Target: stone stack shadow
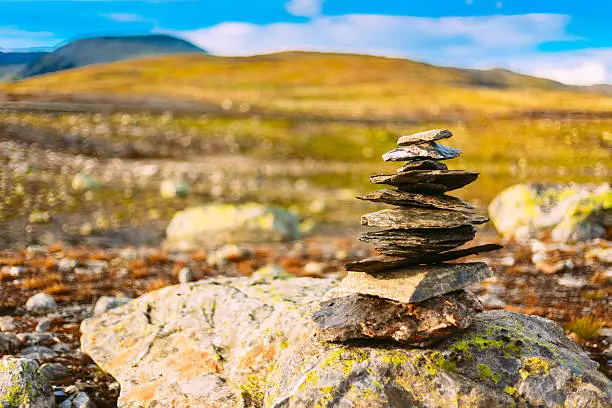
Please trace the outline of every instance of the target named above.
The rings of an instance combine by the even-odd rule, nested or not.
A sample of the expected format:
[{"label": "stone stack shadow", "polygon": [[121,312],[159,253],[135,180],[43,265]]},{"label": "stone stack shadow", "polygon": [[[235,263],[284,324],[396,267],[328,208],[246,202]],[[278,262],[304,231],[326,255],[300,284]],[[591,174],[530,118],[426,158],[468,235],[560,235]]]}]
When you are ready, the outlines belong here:
[{"label": "stone stack shadow", "polygon": [[382,155],[385,161],[407,161],[396,173],[375,175],[370,178],[371,183],[395,186],[397,189],[383,189],[359,198],[363,200],[386,203],[396,207],[364,215],[361,220],[362,225],[377,229],[361,234],[360,240],[372,244],[380,255],[346,264],[348,275],[320,306],[313,318],[318,328],[318,336],[325,341],[345,341],[363,339],[391,340],[409,344],[425,344],[468,327],[476,313],[483,311],[479,300],[465,287],[492,276],[492,271],[485,262],[444,263],[467,256],[499,249],[500,245],[492,244],[457,249],[475,237],[475,225],[487,222],[487,218],[473,212],[473,206],[463,200],[444,194],[475,181],[479,173],[462,170],[450,170],[442,161],[458,157],[461,152],[457,149],[440,145],[435,141],[451,137],[452,133],[448,130],[436,129],[399,138],[397,148]]}]

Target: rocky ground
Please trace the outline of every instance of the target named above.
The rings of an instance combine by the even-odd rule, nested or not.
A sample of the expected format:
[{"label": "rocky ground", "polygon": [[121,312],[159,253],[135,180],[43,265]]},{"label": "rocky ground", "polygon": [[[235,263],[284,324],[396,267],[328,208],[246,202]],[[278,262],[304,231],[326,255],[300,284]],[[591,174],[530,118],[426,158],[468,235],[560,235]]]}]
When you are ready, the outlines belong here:
[{"label": "rocky ground", "polygon": [[[76,247],[60,243],[44,246],[30,246],[25,251],[5,250],[0,253],[0,348],[2,354],[30,357],[41,363],[55,388],[57,401],[62,401],[68,395],[81,391],[88,393],[100,408],[115,406],[119,388],[113,378],[103,373],[79,348],[79,324],[86,318],[92,316],[96,302],[98,310],[105,310],[111,302],[104,296],[132,298],[168,285],[220,275],[231,276],[278,274],[281,270],[296,276],[313,277],[343,277],[344,263],[370,255],[370,250],[355,239],[351,232],[342,234],[312,236],[291,243],[226,246],[214,251],[166,252],[158,247],[120,247],[114,248]],[[612,292],[612,244],[606,240],[576,245],[554,245],[533,241],[530,245],[506,244],[504,249],[485,256],[468,258],[488,261],[496,273],[494,277],[472,287],[487,309],[501,309],[545,316],[562,324],[569,336],[580,343],[593,359],[600,363],[600,370],[610,378],[612,374],[612,311],[608,299]],[[486,243],[498,241],[493,235],[483,234],[476,243]],[[39,295],[32,299],[38,293],[47,293],[51,298]]]}]

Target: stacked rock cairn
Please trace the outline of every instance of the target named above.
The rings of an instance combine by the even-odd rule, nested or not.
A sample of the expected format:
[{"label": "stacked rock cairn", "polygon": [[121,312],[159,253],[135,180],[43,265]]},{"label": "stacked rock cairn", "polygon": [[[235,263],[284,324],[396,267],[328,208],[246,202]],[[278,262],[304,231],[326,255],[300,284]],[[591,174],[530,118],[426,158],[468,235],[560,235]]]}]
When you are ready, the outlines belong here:
[{"label": "stacked rock cairn", "polygon": [[474,239],[476,231],[474,225],[485,223],[489,219],[473,212],[473,206],[445,193],[468,185],[478,177],[477,171],[451,170],[441,161],[458,157],[461,150],[440,145],[435,141],[451,137],[452,133],[448,130],[436,129],[398,138],[398,148],[383,154],[384,161],[407,161],[396,173],[375,175],[370,178],[371,183],[394,186],[398,189],[383,189],[359,198],[363,200],[391,204],[396,207],[362,215],[361,225],[377,228],[361,234],[360,240],[374,245],[380,255],[346,264],[348,274],[320,305],[319,310],[313,314],[319,337],[326,341],[347,341],[363,339],[393,340],[401,343],[426,345],[467,327],[472,323],[473,316],[482,310],[481,302],[465,287],[493,275],[486,262],[446,263],[466,256],[500,249],[499,245],[491,244],[455,249]]}]

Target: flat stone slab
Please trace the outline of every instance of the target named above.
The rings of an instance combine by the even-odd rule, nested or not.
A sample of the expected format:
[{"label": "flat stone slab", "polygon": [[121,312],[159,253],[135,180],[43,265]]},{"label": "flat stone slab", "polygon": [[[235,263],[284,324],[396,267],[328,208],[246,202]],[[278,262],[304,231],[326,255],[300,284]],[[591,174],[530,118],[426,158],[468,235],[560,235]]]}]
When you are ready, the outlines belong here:
[{"label": "flat stone slab", "polygon": [[464,257],[477,254],[494,251],[502,248],[502,245],[494,244],[486,244],[457,250],[453,250],[440,253],[409,258],[404,257],[383,255],[364,259],[359,261],[348,263],[345,265],[346,271],[373,272],[378,272],[408,266],[423,264],[430,264],[454,260]]},{"label": "flat stone slab", "polygon": [[472,322],[474,315],[484,309],[475,295],[465,289],[430,299],[417,304],[407,304],[367,295],[353,294],[328,300],[321,303],[319,311],[313,314],[313,319],[317,326],[317,337],[324,341],[338,342],[363,339],[392,340],[401,343],[421,343],[441,338],[468,327]]},{"label": "flat stone slab", "polygon": [[412,170],[448,170],[448,166],[441,161],[431,160],[414,160],[406,163],[400,168],[396,172],[402,172]]},{"label": "flat stone slab", "polygon": [[458,211],[468,211],[474,208],[472,205],[456,197],[445,195],[431,195],[406,192],[406,191],[387,189],[382,189],[364,196],[357,196],[358,199],[375,202],[380,202],[400,206],[414,206],[428,208],[435,208]]},{"label": "flat stone slab", "polygon": [[433,228],[453,228],[468,225],[472,225],[481,224],[487,222],[488,218],[475,213],[461,212],[437,209],[429,209],[417,207],[406,207],[408,208],[387,209],[362,215],[361,220],[361,224],[365,226],[394,229]]},{"label": "flat stone slab", "polygon": [[485,262],[475,262],[471,263],[441,264],[402,268],[390,271],[372,273],[358,272],[348,272],[347,277],[343,279],[338,287],[338,293],[352,293],[370,295],[406,303],[417,303],[447,293],[461,289],[492,276],[493,272]]},{"label": "flat stone slab", "polygon": [[397,144],[400,146],[405,146],[424,143],[452,137],[453,135],[451,131],[444,129],[434,129],[409,135],[401,136],[398,140]]},{"label": "flat stone slab", "polygon": [[479,173],[470,171],[460,170],[413,170],[405,172],[392,174],[383,174],[371,176],[370,181],[375,184],[384,184],[396,186],[403,191],[418,193],[423,193],[440,194],[466,186],[477,179]]},{"label": "flat stone slab", "polygon": [[441,145],[435,142],[429,142],[424,144],[404,146],[397,148],[383,154],[382,157],[384,161],[403,161],[428,159],[437,160],[445,160],[455,158],[461,155],[461,151],[458,149]]},{"label": "flat stone slab", "polygon": [[455,228],[425,229],[396,229],[367,232],[360,235],[360,241],[371,243],[375,245],[376,250],[382,254],[409,257],[420,257],[424,255],[439,253],[458,247],[473,239],[475,235],[475,228],[470,225]]}]

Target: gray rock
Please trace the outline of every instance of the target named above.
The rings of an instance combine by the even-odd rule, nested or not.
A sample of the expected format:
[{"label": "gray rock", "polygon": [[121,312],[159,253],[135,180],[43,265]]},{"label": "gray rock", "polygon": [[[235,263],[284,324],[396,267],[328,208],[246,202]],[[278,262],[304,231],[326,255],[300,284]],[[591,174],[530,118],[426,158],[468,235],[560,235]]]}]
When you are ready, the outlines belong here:
[{"label": "gray rock", "polygon": [[579,347],[564,336],[561,328],[547,319],[501,311],[480,313],[474,319],[474,323],[465,332],[452,335],[434,347],[405,349],[385,346],[348,345],[328,343],[323,346],[311,337],[296,344],[282,356],[270,381],[278,385],[268,389],[265,399],[266,406],[281,408],[320,406],[333,407],[412,407],[447,408],[460,406],[471,407],[550,407],[569,406],[581,408],[594,407],[608,407],[612,402],[612,382],[596,370],[596,366]]},{"label": "gray rock", "polygon": [[461,249],[448,251],[436,254],[424,255],[420,257],[408,258],[397,256],[393,256],[383,255],[364,259],[346,264],[346,270],[350,271],[371,272],[377,272],[396,268],[406,266],[438,263],[458,259],[467,256],[487,252],[494,251],[502,248],[502,246],[497,244],[485,244]]},{"label": "gray rock", "polygon": [[459,211],[468,211],[474,208],[472,205],[458,198],[446,195],[430,195],[406,192],[400,190],[382,189],[364,196],[357,196],[358,199],[376,202],[380,202],[400,206],[414,206],[428,208],[435,208]]},{"label": "gray rock", "polygon": [[406,303],[417,303],[453,291],[461,289],[492,276],[492,271],[486,263],[482,262],[473,263],[443,264],[409,267],[387,271],[366,273],[362,272],[348,272],[347,277],[342,280],[338,288],[339,293],[353,293],[370,295]]},{"label": "gray rock", "polygon": [[40,312],[49,311],[53,310],[57,308],[57,304],[52,296],[45,293],[39,293],[34,295],[28,299],[25,306],[28,311],[35,312]]},{"label": "gray rock", "polygon": [[86,392],[81,391],[62,402],[57,408],[96,408],[94,401],[89,396]]},{"label": "gray rock", "polygon": [[176,214],[167,228],[166,233],[167,240],[165,244],[169,249],[188,250],[205,247],[214,247],[229,243],[287,241],[299,238],[299,217],[295,214],[275,206],[256,204],[233,205],[227,204],[215,204],[189,208]]},{"label": "gray rock", "polygon": [[435,142],[428,142],[428,143],[416,145],[402,146],[385,153],[382,156],[384,161],[396,161],[419,160],[424,160],[428,159],[437,160],[443,160],[455,158],[461,155],[461,151],[458,149],[441,145]]},{"label": "gray rock", "polygon": [[437,209],[428,209],[416,207],[409,207],[405,208],[400,208],[386,209],[375,212],[362,215],[361,220],[361,224],[365,226],[393,229],[437,228],[453,228],[468,225],[481,224],[489,221],[486,217],[473,213],[452,211]]},{"label": "gray rock", "polygon": [[507,239],[525,240],[542,237],[550,237],[553,241],[566,242],[574,242],[606,237],[607,232],[612,225],[612,189],[609,184],[595,185],[561,184],[517,184],[501,192],[489,205],[489,214],[496,229]]},{"label": "gray rock", "polygon": [[[310,317],[318,308],[322,295],[334,287],[335,282],[325,279],[300,278],[268,281],[246,278],[215,278],[204,281],[168,287],[147,294],[125,306],[121,314],[107,313],[82,324],[82,347],[102,369],[115,377],[121,385],[118,407],[154,406],[193,407],[239,407],[288,406],[368,407],[411,406],[433,407],[470,406],[511,407],[524,398],[519,390],[523,380],[520,370],[529,376],[546,377],[557,367],[567,368],[571,374],[566,386],[558,386],[558,394],[568,401],[578,401],[588,389],[597,390],[601,404],[610,404],[610,383],[577,345],[566,338],[558,326],[546,319],[505,312],[487,312],[476,315],[473,324],[464,332],[453,335],[432,348],[407,348],[378,345],[374,347],[321,343],[311,338],[316,326]],[[580,403],[577,408],[597,407]]]},{"label": "gray rock", "polygon": [[382,254],[396,256],[420,258],[425,255],[434,254],[455,248],[473,239],[475,235],[475,230],[472,225],[448,229],[435,229],[385,230],[362,233],[359,239],[364,242],[371,243],[375,245],[376,250]]},{"label": "gray rock", "polygon": [[55,317],[43,317],[43,318],[39,320],[36,326],[35,330],[39,332],[46,332],[54,325],[57,320]]},{"label": "gray rock", "polygon": [[467,291],[462,290],[445,294],[417,304],[409,304],[383,299],[378,297],[356,294],[331,299],[321,303],[320,310],[313,314],[313,319],[317,325],[317,334],[321,340],[333,342],[364,339],[393,340],[404,344],[428,342],[447,336],[470,325],[475,314],[482,311],[482,306],[476,297]]},{"label": "gray rock", "polygon": [[451,131],[444,129],[434,129],[409,135],[401,136],[398,140],[397,144],[400,146],[405,146],[424,143],[452,137],[453,135]]},{"label": "gray rock", "polygon": [[441,161],[431,160],[411,160],[398,169],[397,172],[403,172],[411,170],[448,170],[448,166]]},{"label": "gray rock", "polygon": [[39,367],[36,361],[20,358],[6,358],[0,359],[0,406],[8,408],[53,408],[55,404],[52,388],[39,371]]},{"label": "gray rock", "polygon": [[396,186],[403,191],[418,193],[436,194],[440,194],[463,187],[477,179],[479,173],[461,170],[412,170],[406,172],[391,174],[384,174],[371,176],[370,181],[375,184],[384,184]]},{"label": "gray rock", "polygon": [[58,353],[48,347],[44,346],[37,345],[33,345],[21,350],[19,356],[23,358],[40,361],[44,361],[52,359],[58,356]]},{"label": "gray rock", "polygon": [[189,282],[193,280],[193,276],[189,268],[184,267],[183,269],[182,267],[178,274],[178,281],[181,283],[185,283]]},{"label": "gray rock", "polygon": [[96,302],[93,312],[93,316],[99,316],[107,311],[124,305],[131,301],[133,299],[126,297],[119,297],[101,296]]},{"label": "gray rock", "polygon": [[20,342],[16,334],[12,333],[0,333],[0,355],[11,354],[17,350],[19,346]]},{"label": "gray rock", "polygon": [[68,368],[61,364],[57,363],[45,363],[40,366],[40,372],[48,381],[52,382],[64,379],[69,376],[70,372]]}]

